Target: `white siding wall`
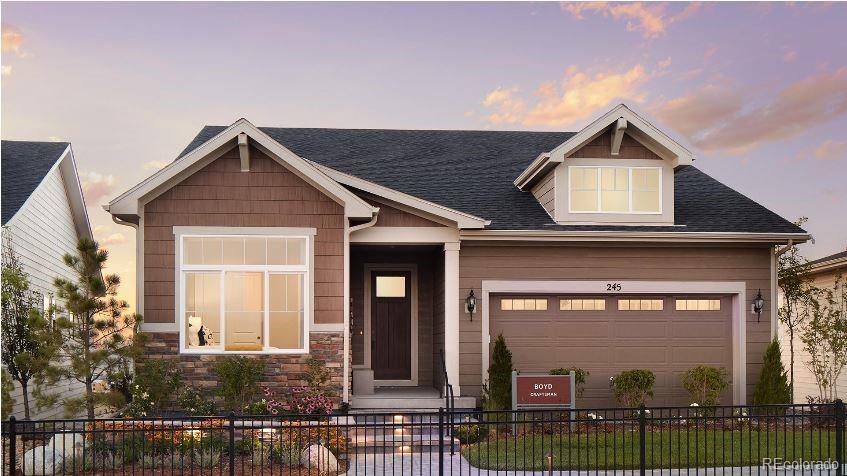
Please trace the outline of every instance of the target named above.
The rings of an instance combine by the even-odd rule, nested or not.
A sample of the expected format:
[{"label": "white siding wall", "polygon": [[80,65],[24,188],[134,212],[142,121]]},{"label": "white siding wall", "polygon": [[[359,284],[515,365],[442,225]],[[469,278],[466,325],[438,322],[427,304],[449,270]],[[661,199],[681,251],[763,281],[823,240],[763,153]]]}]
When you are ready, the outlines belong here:
[{"label": "white siding wall", "polygon": [[[795,346],[794,399],[795,403],[805,403],[807,396],[819,397],[819,392],[815,378],[807,366],[809,356],[800,337],[803,329],[795,329],[794,348]],[[790,369],[790,341],[788,328],[780,323],[779,328],[779,337],[782,354],[782,360],[787,373]],[[815,276],[814,285],[823,288],[832,288],[835,282],[836,272],[832,271]],[[847,398],[847,371],[843,371],[837,382],[836,388],[838,397],[842,399]],[[842,268],[841,272],[847,275],[847,270]]]},{"label": "white siding wall", "polygon": [[[44,295],[54,294],[53,279],[58,276],[73,278],[62,259],[64,253],[74,253],[77,240],[77,234],[64,183],[59,169],[55,168],[45,178],[24,206],[7,224],[12,235],[14,249],[20,257],[25,270],[29,275],[32,289],[40,292]],[[31,398],[32,417],[38,419],[42,418],[61,417],[64,411],[60,404],[55,407],[38,410]],[[61,382],[52,390],[65,396],[83,393],[84,387],[77,382]],[[23,418],[23,403],[20,389],[17,384],[13,396],[15,400],[14,415],[18,418]]]}]

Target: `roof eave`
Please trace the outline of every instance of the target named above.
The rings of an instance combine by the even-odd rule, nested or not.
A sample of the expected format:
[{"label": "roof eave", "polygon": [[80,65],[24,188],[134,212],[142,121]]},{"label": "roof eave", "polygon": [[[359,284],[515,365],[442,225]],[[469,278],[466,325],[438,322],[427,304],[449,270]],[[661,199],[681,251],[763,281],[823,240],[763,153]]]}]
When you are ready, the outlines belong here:
[{"label": "roof eave", "polygon": [[805,233],[756,233],[734,232],[686,232],[678,231],[674,232],[612,231],[574,231],[530,230],[467,230],[459,233],[462,240],[495,241],[599,241],[605,242],[626,241],[651,242],[698,242],[721,243],[751,243],[784,244],[791,242],[798,243],[807,241],[812,237]]}]

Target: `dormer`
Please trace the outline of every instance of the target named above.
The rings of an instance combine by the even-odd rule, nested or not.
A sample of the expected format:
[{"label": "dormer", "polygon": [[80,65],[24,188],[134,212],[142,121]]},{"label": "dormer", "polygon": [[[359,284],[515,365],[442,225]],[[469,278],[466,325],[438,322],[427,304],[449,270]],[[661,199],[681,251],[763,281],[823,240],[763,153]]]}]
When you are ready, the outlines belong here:
[{"label": "dormer", "polygon": [[695,158],[690,152],[622,104],[602,116],[549,152],[542,154],[528,166],[514,182],[520,190],[532,193],[557,224],[674,225],[674,169],[678,166],[691,164]]}]

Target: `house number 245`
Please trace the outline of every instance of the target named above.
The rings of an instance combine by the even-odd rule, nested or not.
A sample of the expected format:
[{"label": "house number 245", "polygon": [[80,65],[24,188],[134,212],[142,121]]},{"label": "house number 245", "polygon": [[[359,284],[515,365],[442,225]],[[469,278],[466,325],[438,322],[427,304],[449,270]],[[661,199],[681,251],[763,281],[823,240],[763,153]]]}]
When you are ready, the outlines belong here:
[{"label": "house number 245", "polygon": [[607,283],[606,286],[606,290],[609,291],[621,291],[622,287],[621,283]]}]

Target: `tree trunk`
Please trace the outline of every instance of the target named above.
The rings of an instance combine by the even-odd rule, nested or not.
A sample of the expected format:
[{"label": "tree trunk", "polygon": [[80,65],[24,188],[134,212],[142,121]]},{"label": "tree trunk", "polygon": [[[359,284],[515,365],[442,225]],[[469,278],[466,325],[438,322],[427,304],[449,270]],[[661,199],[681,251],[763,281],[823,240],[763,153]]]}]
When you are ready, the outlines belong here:
[{"label": "tree trunk", "polygon": [[23,398],[24,412],[24,420],[30,420],[31,415],[30,410],[29,398],[28,391],[28,381],[20,381],[21,386]]},{"label": "tree trunk", "polygon": [[789,379],[790,399],[790,403],[793,404],[795,403],[794,398],[794,366],[795,362],[794,343],[794,329],[793,325],[789,325],[790,343],[790,374]]},{"label": "tree trunk", "polygon": [[86,377],[86,383],[85,381],[86,391],[86,399],[85,397],[87,413],[89,419],[94,419],[95,417],[94,407],[93,390],[92,382],[90,377]]}]

